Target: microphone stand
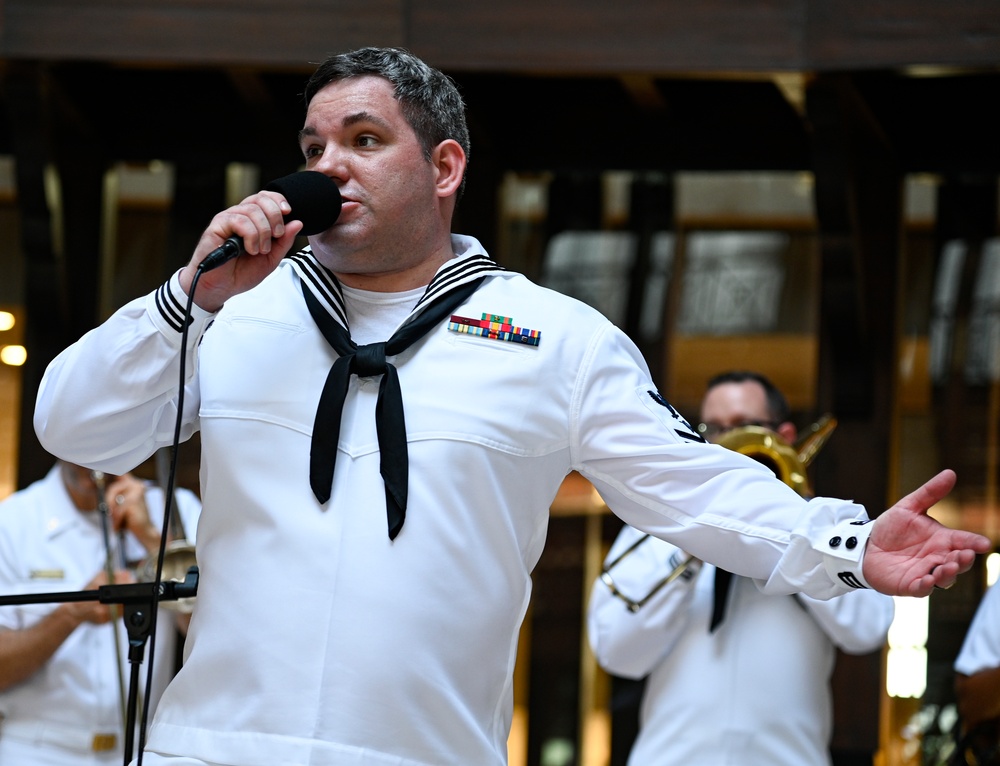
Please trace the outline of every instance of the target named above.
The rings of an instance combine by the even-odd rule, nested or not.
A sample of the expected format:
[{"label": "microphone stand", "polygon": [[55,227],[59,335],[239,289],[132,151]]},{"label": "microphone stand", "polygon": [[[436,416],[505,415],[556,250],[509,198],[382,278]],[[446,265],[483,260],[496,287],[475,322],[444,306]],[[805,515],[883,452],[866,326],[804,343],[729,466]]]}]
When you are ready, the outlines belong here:
[{"label": "microphone stand", "polygon": [[123,606],[123,616],[129,644],[128,657],[131,667],[125,728],[124,766],[128,766],[133,757],[137,710],[139,671],[153,619],[153,611],[159,602],[193,597],[197,594],[198,578],[198,566],[193,566],[188,569],[183,582],[170,581],[114,584],[101,585],[95,590],[0,596],[0,606],[9,605],[95,601],[105,604],[118,604]]}]

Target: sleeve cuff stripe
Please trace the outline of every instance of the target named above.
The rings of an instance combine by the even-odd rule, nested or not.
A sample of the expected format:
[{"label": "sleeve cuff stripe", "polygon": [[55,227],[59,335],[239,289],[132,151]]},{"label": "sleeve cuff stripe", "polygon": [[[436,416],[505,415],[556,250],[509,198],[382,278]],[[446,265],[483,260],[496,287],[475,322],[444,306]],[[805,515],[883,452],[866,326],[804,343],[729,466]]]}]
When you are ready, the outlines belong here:
[{"label": "sleeve cuff stripe", "polygon": [[[160,315],[169,326],[179,333],[183,331],[184,323],[184,307],[179,301],[171,289],[171,279],[158,288],[155,294],[155,304]],[[192,320],[188,318],[188,325]]]}]

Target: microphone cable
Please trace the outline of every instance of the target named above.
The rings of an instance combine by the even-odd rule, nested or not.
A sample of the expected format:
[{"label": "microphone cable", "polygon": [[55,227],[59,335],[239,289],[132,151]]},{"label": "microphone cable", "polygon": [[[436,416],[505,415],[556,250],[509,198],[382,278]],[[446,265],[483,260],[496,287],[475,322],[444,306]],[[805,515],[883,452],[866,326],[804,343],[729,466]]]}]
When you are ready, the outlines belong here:
[{"label": "microphone cable", "polygon": [[[146,677],[146,687],[139,726],[139,750],[136,766],[142,766],[142,762],[153,677],[156,625],[162,585],[162,573],[173,503],[177,463],[184,406],[186,357],[193,299],[201,275],[238,256],[242,251],[242,244],[235,234],[199,263],[192,281],[182,317],[181,346],[176,420],[171,447],[170,465],[165,494],[163,522],[153,590],[152,611],[149,633],[149,658]],[[333,225],[341,213],[342,201],[339,189],[333,179],[317,171],[304,170],[276,179],[265,186],[265,190],[279,192],[285,197],[294,212],[284,215],[285,222],[295,219],[302,220],[301,235],[318,234]],[[134,731],[125,732],[127,742],[131,744]],[[130,755],[127,747],[125,766],[129,766]]]},{"label": "microphone cable", "polygon": [[[202,262],[198,267],[192,280],[182,318],[177,409],[171,447],[169,471],[166,486],[162,488],[165,496],[160,545],[158,550],[151,606],[151,613],[148,642],[149,650],[146,678],[146,693],[143,698],[142,713],[139,721],[137,766],[142,766],[147,721],[149,713],[154,668],[157,619],[162,588],[162,573],[175,491],[177,464],[184,408],[187,347],[193,300],[200,277],[207,269]],[[125,766],[129,766],[131,755],[126,747]],[[127,741],[131,741],[132,732],[125,732]]]}]

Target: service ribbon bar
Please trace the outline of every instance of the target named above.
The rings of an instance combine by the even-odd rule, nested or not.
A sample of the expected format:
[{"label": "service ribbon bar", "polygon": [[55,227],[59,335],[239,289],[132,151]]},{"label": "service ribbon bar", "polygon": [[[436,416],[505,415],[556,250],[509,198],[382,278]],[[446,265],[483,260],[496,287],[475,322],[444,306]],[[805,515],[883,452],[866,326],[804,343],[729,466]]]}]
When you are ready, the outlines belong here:
[{"label": "service ribbon bar", "polygon": [[483,312],[481,319],[477,319],[452,315],[448,325],[450,331],[468,334],[485,338],[538,346],[540,342],[540,331],[514,326],[512,318]]}]

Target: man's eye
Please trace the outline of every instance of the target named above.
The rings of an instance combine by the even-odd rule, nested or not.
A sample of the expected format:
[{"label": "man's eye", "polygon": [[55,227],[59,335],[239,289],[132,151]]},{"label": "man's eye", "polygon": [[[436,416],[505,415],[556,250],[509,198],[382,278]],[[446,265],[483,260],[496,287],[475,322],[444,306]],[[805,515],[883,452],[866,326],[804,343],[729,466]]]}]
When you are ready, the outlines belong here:
[{"label": "man's eye", "polygon": [[357,142],[358,146],[367,148],[368,147],[373,147],[378,143],[376,137],[368,135],[358,136]]},{"label": "man's eye", "polygon": [[318,156],[322,154],[322,148],[318,146],[308,146],[303,148],[303,154],[306,159]]}]

